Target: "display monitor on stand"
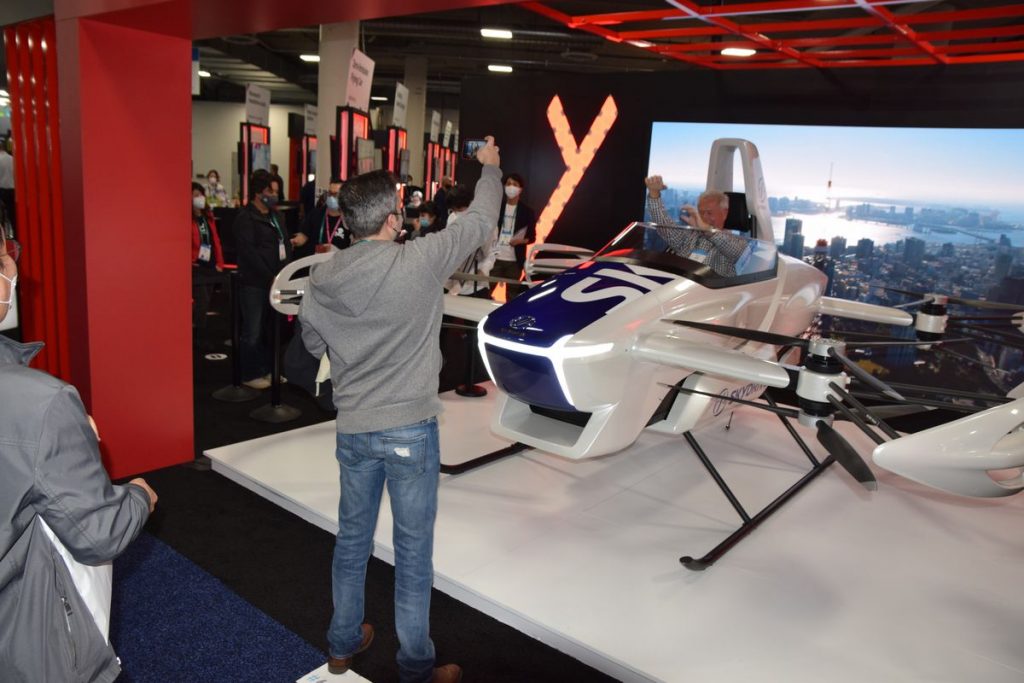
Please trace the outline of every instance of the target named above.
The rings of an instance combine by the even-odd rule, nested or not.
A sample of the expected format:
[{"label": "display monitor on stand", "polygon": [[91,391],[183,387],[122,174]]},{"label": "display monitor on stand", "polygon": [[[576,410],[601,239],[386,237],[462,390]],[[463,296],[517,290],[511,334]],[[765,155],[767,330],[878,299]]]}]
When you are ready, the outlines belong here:
[{"label": "display monitor on stand", "polygon": [[360,110],[347,106],[337,108],[336,142],[338,166],[337,176],[344,182],[358,173],[358,139],[371,139],[371,132],[369,114]]},{"label": "display monitor on stand", "polygon": [[249,180],[252,173],[258,169],[269,170],[271,157],[270,152],[270,127],[249,123],[241,123],[238,147],[238,171],[240,176],[241,204],[247,204],[249,194]]}]

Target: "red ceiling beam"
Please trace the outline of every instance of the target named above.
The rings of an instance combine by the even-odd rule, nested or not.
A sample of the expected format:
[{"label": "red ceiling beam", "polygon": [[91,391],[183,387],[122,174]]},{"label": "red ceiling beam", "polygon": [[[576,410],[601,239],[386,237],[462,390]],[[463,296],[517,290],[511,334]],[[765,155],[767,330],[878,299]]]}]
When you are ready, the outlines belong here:
[{"label": "red ceiling beam", "polygon": [[897,21],[893,14],[886,9],[874,5],[871,0],[855,0],[856,4],[866,12],[883,20],[890,30],[894,31],[938,63],[947,63],[946,58],[938,53],[934,47],[926,41],[920,40],[915,31],[906,24]]},{"label": "red ceiling beam", "polygon": [[[982,63],[1000,61],[1017,61],[1024,40],[999,43],[970,43],[945,47],[932,45],[936,41],[987,40],[1000,37],[1024,36],[1024,25],[998,26],[926,32],[916,32],[909,26],[1012,18],[1024,16],[1024,3],[995,7],[901,15],[896,15],[882,6],[910,4],[929,0],[769,0],[711,7],[699,5],[692,0],[665,0],[676,8],[575,16],[567,15],[535,2],[522,3],[524,7],[572,28],[583,30],[615,42],[678,38],[706,39],[691,42],[654,44],[646,49],[665,57],[704,67],[733,70],[748,68],[825,68],[871,66],[911,66],[940,63]],[[804,21],[800,20],[739,24],[724,17],[732,16],[858,8],[869,16]],[[704,25],[616,32],[605,26],[660,21],[672,18],[680,23],[700,22]],[[778,40],[764,34],[796,34],[814,31],[840,31],[866,28],[892,31],[887,34],[814,36]],[[725,47],[745,47],[759,49],[761,54],[738,60],[717,54]],[[739,40],[712,42],[705,40],[716,36],[733,36]],[[831,48],[878,45],[874,48],[840,50]],[[898,47],[897,42],[906,42],[910,47]],[[909,55],[924,53],[924,57],[914,58]]]}]

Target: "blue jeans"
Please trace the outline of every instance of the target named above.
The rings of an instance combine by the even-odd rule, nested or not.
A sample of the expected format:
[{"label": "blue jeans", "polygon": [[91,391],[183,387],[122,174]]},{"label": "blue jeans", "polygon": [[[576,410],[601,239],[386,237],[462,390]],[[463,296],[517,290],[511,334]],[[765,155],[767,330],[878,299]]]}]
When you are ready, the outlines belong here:
[{"label": "blue jeans", "polygon": [[397,658],[401,682],[420,683],[432,678],[435,652],[429,633],[429,611],[433,576],[432,553],[440,458],[437,419],[431,418],[416,424],[374,432],[355,434],[338,434],[336,455],[340,465],[341,495],[339,505],[339,526],[332,566],[333,599],[334,611],[328,632],[330,656],[344,657],[356,652],[362,640],[361,624],[364,618],[364,599],[366,566],[373,547],[373,539],[383,488],[387,484],[394,524],[393,537],[395,552],[395,620],[400,646]]},{"label": "blue jeans", "polygon": [[241,379],[247,381],[264,376],[270,373],[272,365],[272,353],[267,342],[267,329],[271,323],[277,323],[269,303],[269,289],[244,285],[240,289],[240,299],[239,303],[241,315],[240,350]]}]

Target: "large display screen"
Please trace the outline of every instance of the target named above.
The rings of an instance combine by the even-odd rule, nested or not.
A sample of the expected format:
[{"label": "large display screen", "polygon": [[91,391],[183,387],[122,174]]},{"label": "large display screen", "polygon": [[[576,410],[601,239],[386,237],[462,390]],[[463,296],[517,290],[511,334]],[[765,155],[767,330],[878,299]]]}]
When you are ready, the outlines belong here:
[{"label": "large display screen", "polygon": [[[894,289],[1024,305],[1024,134],[1024,129],[933,129],[654,122],[647,175],[661,175],[669,189],[661,194],[670,216],[675,217],[685,204],[695,205],[707,182],[709,155],[714,139],[743,138],[757,145],[772,216],[773,233],[781,253],[811,261],[828,275],[828,295],[889,305],[908,304],[914,300]],[[906,347],[857,351],[856,358],[866,365],[880,364],[893,380],[913,381],[919,377],[902,371],[932,371],[956,385],[976,387],[991,380],[999,392],[1024,379],[1021,351],[1007,345],[986,343],[956,348],[976,364]],[[743,191],[743,175],[736,154],[733,191]],[[839,323],[843,329],[857,328],[846,320]]]},{"label": "large display screen", "polygon": [[[1024,129],[928,129],[657,122],[653,123],[648,175],[661,174],[670,189],[664,200],[673,217],[683,203],[694,203],[707,182],[709,150],[714,139],[734,137],[749,140],[757,146],[773,214],[773,230],[777,243],[783,243],[787,218],[801,220],[805,247],[813,247],[816,240],[844,236],[849,248],[865,237],[879,246],[915,237],[929,244],[982,245],[1005,236],[1013,246],[1024,247]],[[742,173],[736,170],[734,191],[742,191]]]},{"label": "large display screen", "polygon": [[271,160],[271,148],[269,144],[257,143],[251,144],[251,164],[252,170],[260,169],[269,171]]}]

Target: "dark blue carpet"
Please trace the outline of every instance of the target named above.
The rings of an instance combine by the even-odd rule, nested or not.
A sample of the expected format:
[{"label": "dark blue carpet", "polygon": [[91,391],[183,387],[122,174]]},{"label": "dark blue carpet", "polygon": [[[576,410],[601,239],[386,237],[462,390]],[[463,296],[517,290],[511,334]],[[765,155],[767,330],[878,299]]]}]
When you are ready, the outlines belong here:
[{"label": "dark blue carpet", "polygon": [[250,681],[291,683],[324,663],[324,654],[234,593],[218,580],[148,533],[144,533],[115,561],[110,640],[122,662],[123,672],[117,683],[184,683]]}]

